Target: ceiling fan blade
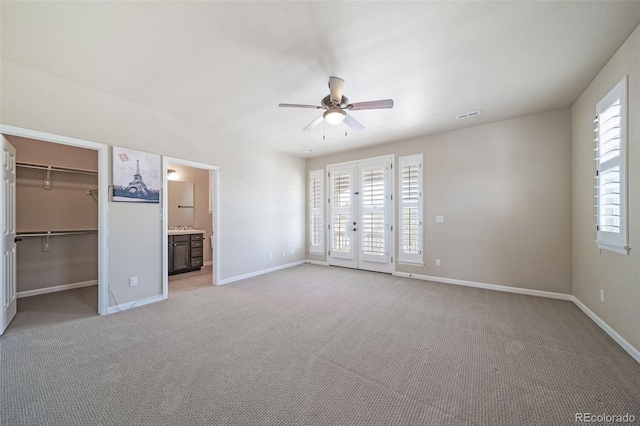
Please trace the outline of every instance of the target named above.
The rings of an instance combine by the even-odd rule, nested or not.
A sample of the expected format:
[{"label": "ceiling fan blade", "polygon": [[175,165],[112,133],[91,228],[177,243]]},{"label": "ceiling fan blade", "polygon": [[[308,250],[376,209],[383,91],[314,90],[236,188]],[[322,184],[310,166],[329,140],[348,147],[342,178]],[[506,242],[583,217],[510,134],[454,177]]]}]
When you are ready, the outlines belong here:
[{"label": "ceiling fan blade", "polygon": [[323,109],[324,108],[320,106],[310,105],[296,104],[280,103],[279,106],[280,107],[302,108],[321,109]]},{"label": "ceiling fan blade", "polygon": [[391,99],[385,99],[387,100],[382,100],[363,102],[353,103],[346,106],[346,109],[353,110],[379,109],[389,108],[393,108],[395,102]]},{"label": "ceiling fan blade", "polygon": [[337,77],[331,76],[329,81],[330,95],[330,100],[335,103],[340,104],[343,96],[344,80]]},{"label": "ceiling fan blade", "polygon": [[350,115],[349,114],[345,114],[344,121],[354,132],[358,132],[363,130],[365,129],[363,125],[356,120]]},{"label": "ceiling fan blade", "polygon": [[308,131],[312,129],[324,120],[324,116],[320,116],[315,120],[303,129],[303,131]]}]

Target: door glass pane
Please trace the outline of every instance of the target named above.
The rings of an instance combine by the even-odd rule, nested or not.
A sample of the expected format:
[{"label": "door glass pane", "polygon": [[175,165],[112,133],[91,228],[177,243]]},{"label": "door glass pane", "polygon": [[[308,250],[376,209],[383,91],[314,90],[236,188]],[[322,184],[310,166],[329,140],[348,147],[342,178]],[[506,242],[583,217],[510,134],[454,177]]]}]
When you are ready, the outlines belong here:
[{"label": "door glass pane", "polygon": [[361,241],[362,245],[361,250],[362,254],[383,256],[386,254],[385,235],[385,168],[381,167],[370,168],[362,169],[362,188]]},{"label": "door glass pane", "polygon": [[350,207],[350,174],[341,174],[333,177],[332,194],[332,199],[335,207]]},{"label": "door glass pane", "polygon": [[332,250],[336,251],[351,252],[351,241],[349,224],[351,220],[351,193],[352,189],[351,174],[347,173],[335,173],[332,177],[332,182],[331,186],[332,192],[332,242]]},{"label": "door glass pane", "polygon": [[348,236],[348,226],[350,218],[350,214],[346,213],[333,213],[333,251],[350,251],[350,240]]},{"label": "door glass pane", "polygon": [[379,169],[367,170],[362,173],[363,182],[363,207],[384,207],[385,200],[384,169],[378,168]]},{"label": "door glass pane", "polygon": [[367,212],[363,214],[362,231],[362,250],[363,254],[378,255],[385,255],[385,229],[384,212]]}]

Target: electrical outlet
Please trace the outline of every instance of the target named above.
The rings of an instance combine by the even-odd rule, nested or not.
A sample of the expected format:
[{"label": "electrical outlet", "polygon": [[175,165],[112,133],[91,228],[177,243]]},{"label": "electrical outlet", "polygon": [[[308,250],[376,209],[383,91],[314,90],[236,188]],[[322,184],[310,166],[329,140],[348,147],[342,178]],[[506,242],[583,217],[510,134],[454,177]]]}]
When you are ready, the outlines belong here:
[{"label": "electrical outlet", "polygon": [[444,221],[444,217],[442,216],[436,216],[436,222],[439,223],[443,223]]},{"label": "electrical outlet", "polygon": [[600,301],[603,302],[605,301],[605,292],[602,288],[600,291]]},{"label": "electrical outlet", "polygon": [[269,260],[273,259],[273,255],[272,253],[268,253],[268,258]]},{"label": "electrical outlet", "polygon": [[129,286],[132,287],[137,286],[137,277],[130,277],[129,280]]},{"label": "electrical outlet", "polygon": [[440,259],[436,259],[435,263],[437,267],[440,267],[441,266],[441,262]]},{"label": "electrical outlet", "polygon": [[286,252],[284,249],[282,252],[282,257],[285,257],[286,256]]},{"label": "electrical outlet", "polygon": [[293,256],[294,256],[294,250],[290,250],[290,255]]}]

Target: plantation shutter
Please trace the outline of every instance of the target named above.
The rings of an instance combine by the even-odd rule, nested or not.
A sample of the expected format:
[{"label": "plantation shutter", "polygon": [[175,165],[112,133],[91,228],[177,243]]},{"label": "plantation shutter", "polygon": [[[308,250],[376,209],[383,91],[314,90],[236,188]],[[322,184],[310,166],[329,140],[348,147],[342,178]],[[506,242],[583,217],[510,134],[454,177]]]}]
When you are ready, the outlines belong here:
[{"label": "plantation shutter", "polygon": [[316,170],[309,173],[309,237],[310,245],[309,252],[313,254],[325,254],[324,233],[324,193],[323,170]]},{"label": "plantation shutter", "polygon": [[373,262],[381,262],[386,263],[388,259],[387,238],[387,176],[390,164],[377,162],[378,163],[369,162],[360,167],[361,190],[360,199],[361,214],[360,235],[360,255],[362,260]]},{"label": "plantation shutter", "polygon": [[408,263],[423,264],[423,200],[422,196],[423,188],[423,173],[422,169],[423,157],[422,153],[409,156],[399,157],[399,221],[398,234],[399,246],[398,261]]},{"label": "plantation shutter", "polygon": [[626,79],[620,83],[606,96],[596,106],[595,148],[597,169],[596,174],[596,217],[597,243],[602,248],[626,252],[626,163],[625,159],[626,121]]},{"label": "plantation shutter", "polygon": [[346,256],[353,259],[352,238],[350,224],[351,219],[353,215],[352,208],[351,197],[353,174],[349,171],[336,170],[334,173],[332,170],[331,183],[331,190],[332,216],[331,220],[332,232],[332,256]]}]

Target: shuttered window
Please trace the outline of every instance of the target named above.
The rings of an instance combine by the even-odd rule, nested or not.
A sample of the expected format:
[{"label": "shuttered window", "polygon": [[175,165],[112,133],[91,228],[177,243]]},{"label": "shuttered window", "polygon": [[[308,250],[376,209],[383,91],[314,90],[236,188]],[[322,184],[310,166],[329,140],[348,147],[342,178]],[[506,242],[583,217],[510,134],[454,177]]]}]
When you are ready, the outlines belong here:
[{"label": "shuttered window", "polygon": [[309,252],[313,254],[325,254],[324,233],[324,185],[323,176],[324,174],[322,170],[317,170],[309,172],[309,237],[310,245]]},{"label": "shuttered window", "polygon": [[398,261],[408,263],[423,264],[423,171],[422,167],[423,159],[423,154],[418,154],[409,156],[399,157],[399,192],[398,200],[399,204],[399,223],[398,230],[399,250]]},{"label": "shuttered window", "polygon": [[332,193],[331,198],[333,204],[332,209],[332,227],[333,233],[332,250],[335,252],[351,252],[351,241],[349,223],[352,215],[351,210],[351,174],[347,173],[337,173],[331,177],[331,189]]},{"label": "shuttered window", "polygon": [[382,256],[386,256],[386,246],[385,242],[386,228],[385,214],[386,210],[385,198],[386,170],[382,165],[377,167],[365,167],[362,171],[362,218],[361,231],[362,253],[369,255]]},{"label": "shuttered window", "polygon": [[597,104],[596,109],[595,129],[596,175],[595,195],[597,242],[599,248],[628,254],[627,237],[626,140],[627,134],[627,77],[618,84],[618,85]]}]

